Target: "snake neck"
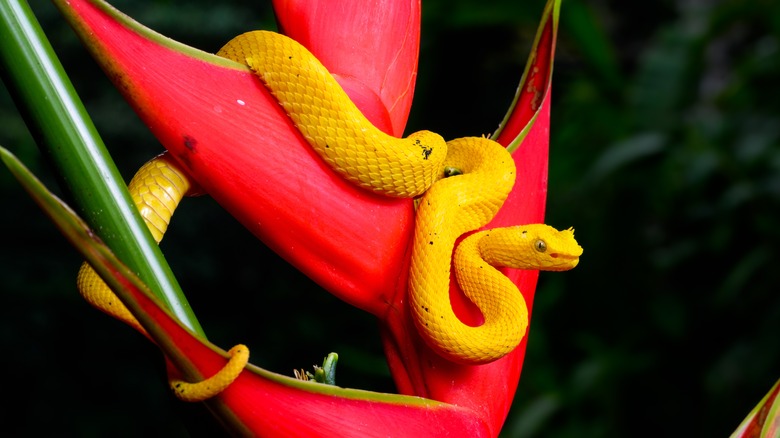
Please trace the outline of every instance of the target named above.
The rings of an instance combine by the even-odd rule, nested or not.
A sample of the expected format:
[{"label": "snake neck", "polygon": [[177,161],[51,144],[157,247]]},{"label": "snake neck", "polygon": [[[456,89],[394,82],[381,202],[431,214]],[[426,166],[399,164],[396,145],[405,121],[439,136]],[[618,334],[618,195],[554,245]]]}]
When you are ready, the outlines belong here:
[{"label": "snake neck", "polygon": [[452,258],[456,240],[463,234],[486,225],[495,215],[509,193],[514,183],[515,174],[514,161],[502,146],[486,139],[468,138],[448,142],[448,155],[444,165],[459,169],[463,174],[440,180],[433,185],[420,201],[417,212],[415,238],[410,267],[410,304],[416,325],[426,343],[440,355],[454,362],[474,364],[490,362],[510,351],[503,347],[499,348],[490,340],[496,337],[489,326],[472,327],[465,324],[454,314],[449,298],[449,288]]}]

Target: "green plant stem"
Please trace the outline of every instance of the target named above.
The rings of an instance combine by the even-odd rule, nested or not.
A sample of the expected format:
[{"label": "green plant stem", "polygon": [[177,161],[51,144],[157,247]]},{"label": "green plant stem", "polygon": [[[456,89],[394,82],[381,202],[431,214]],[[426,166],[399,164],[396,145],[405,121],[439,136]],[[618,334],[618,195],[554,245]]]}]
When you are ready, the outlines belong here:
[{"label": "green plant stem", "polygon": [[167,263],[143,222],[128,193],[124,182],[38,23],[25,0],[1,0],[0,5],[0,73],[41,150],[48,156],[61,176],[61,180],[81,214],[118,257],[134,271],[186,326],[203,336],[202,330]]}]

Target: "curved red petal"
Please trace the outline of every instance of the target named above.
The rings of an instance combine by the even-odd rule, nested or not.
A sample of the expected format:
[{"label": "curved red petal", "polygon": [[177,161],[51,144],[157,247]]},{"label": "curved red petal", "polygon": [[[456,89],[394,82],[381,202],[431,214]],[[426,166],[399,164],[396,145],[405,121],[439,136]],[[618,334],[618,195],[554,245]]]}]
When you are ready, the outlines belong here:
[{"label": "curved red petal", "polygon": [[[340,388],[335,386],[297,380],[247,365],[240,372],[238,378],[219,394],[205,401],[224,427],[238,436],[286,437],[291,436],[343,436],[352,437],[375,436],[443,436],[486,437],[489,430],[482,419],[469,410],[431,400]],[[0,158],[72,245],[77,249],[115,293],[144,329],[144,334],[165,353],[170,377],[196,382],[218,373],[228,362],[226,353],[184,327],[161,303],[129,268],[123,264],[71,209],[50,192],[9,152],[0,147]]]},{"label": "curved red petal", "polygon": [[308,48],[334,75],[346,90],[353,91],[350,95],[369,119],[386,132],[398,136],[402,135],[409,113],[416,80],[420,33],[420,0],[383,0],[368,2],[348,2],[336,0],[274,0],[274,6],[281,31]]},{"label": "curved red petal", "polygon": [[[484,437],[490,436],[490,430],[482,419],[472,411],[457,406],[420,398],[385,394],[341,388],[335,386],[301,381],[247,365],[236,380],[222,392],[206,402],[225,428],[238,436],[286,437],[290,436],[333,437],[393,436],[398,437],[439,436]],[[65,235],[72,239],[74,235],[85,241],[77,246],[83,254],[112,288],[145,329],[147,334],[164,352],[168,361],[169,374],[172,378],[198,381],[215,374],[225,366],[228,360],[225,352],[195,335],[164,309],[134,274],[119,262],[81,221],[60,219]],[[185,376],[178,370],[187,370]],[[75,227],[83,226],[80,233]]]},{"label": "curved red petal", "polygon": [[[227,429],[240,436],[286,437],[293,436],[320,437],[367,437],[371,436],[416,437],[486,437],[495,436],[480,415],[468,409],[427,399],[370,392],[343,388],[311,382],[303,382],[249,365],[238,378],[225,390],[215,398],[206,402]],[[137,298],[150,313],[155,323],[166,332],[168,338],[174,341],[175,348],[185,353],[192,366],[197,369],[201,377],[214,375],[228,362],[223,353],[194,336],[152,302]],[[169,362],[170,377],[181,378],[173,363]]]}]

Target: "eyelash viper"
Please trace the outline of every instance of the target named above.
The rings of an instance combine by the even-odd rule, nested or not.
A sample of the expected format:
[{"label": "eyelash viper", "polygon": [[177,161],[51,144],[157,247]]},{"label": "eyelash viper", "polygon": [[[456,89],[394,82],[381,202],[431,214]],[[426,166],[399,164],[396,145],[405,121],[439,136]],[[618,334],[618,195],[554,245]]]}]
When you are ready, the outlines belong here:
[{"label": "eyelash viper", "polygon": [[[415,324],[426,343],[439,354],[454,362],[469,364],[489,363],[514,350],[525,335],[528,323],[528,313],[525,301],[515,285],[495,268],[502,267],[564,271],[576,266],[583,249],[575,241],[572,229],[558,231],[542,223],[483,231],[471,234],[456,247],[456,241],[460,236],[483,227],[494,217],[515,184],[515,167],[511,156],[500,144],[486,138],[468,137],[445,142],[438,134],[423,130],[400,139],[388,135],[373,126],[361,113],[322,64],[300,44],[282,35],[264,31],[254,31],[237,36],[216,54],[246,65],[254,71],[280,104],[312,147],[340,175],[353,183],[387,196],[419,197],[417,210],[409,279],[409,302]],[[483,313],[484,323],[477,328],[460,322],[449,303],[449,281],[453,264],[457,281],[466,295]],[[159,213],[166,227],[176,203]],[[146,170],[142,168],[136,178],[143,180]]]},{"label": "eyelash viper", "polygon": [[409,280],[410,305],[417,328],[428,345],[449,360],[470,365],[494,361],[513,350],[525,334],[528,322],[528,313],[523,297],[510,281],[491,265],[525,269],[567,270],[577,265],[582,249],[574,240],[573,229],[558,231],[546,225],[539,224],[482,232],[466,240],[475,242],[460,245],[455,257],[456,275],[464,292],[482,311],[485,323],[478,327],[471,327],[461,322],[454,313],[449,301],[449,286],[452,255],[456,240],[463,234],[485,226],[496,214],[514,185],[515,169],[513,159],[503,146],[486,138],[463,138],[445,142],[439,135],[426,131],[416,132],[403,139],[392,137],[372,126],[320,62],[302,46],[288,37],[268,31],[252,31],[234,38],[216,54],[246,65],[255,72],[284,109],[309,143],[332,168],[345,178],[367,188],[389,196],[412,197],[422,195],[417,210]]}]

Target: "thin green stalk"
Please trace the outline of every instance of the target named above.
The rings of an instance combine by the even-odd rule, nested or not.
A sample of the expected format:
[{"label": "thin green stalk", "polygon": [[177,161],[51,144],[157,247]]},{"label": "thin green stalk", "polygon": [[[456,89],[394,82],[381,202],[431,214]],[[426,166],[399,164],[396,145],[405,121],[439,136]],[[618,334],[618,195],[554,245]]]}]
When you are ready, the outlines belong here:
[{"label": "thin green stalk", "polygon": [[203,336],[202,330],[167,263],[132,203],[123,180],[44,34],[25,0],[1,0],[0,5],[0,74],[42,151],[48,155],[60,174],[62,181],[81,214],[118,257],[134,271],[186,326]]}]

